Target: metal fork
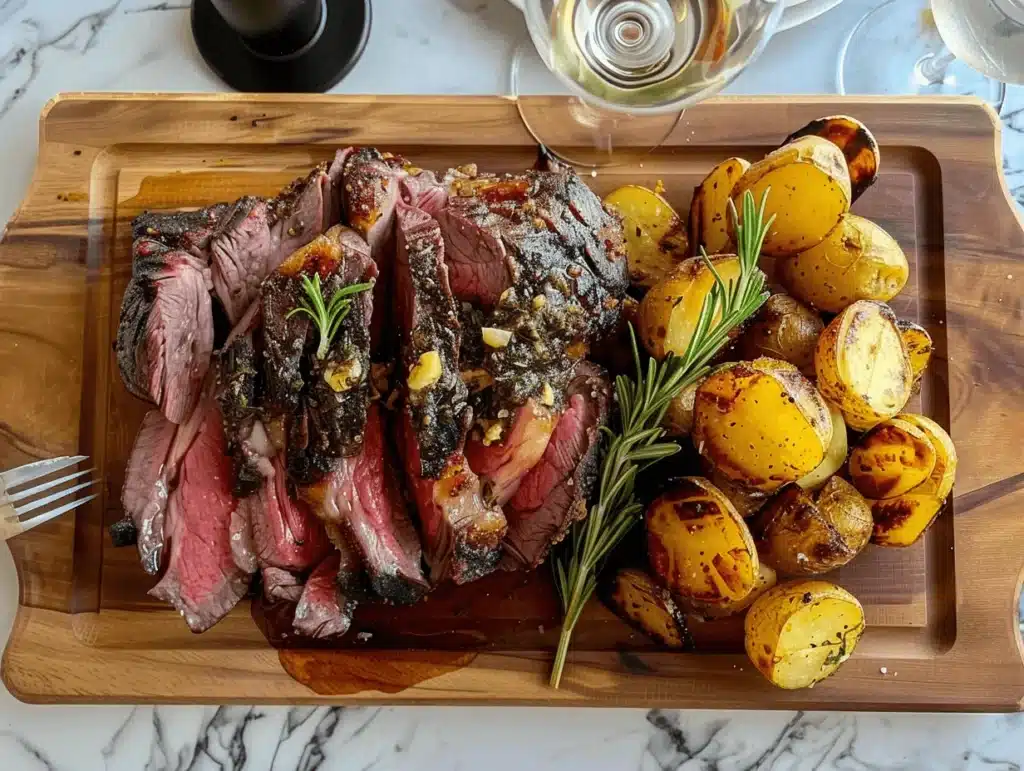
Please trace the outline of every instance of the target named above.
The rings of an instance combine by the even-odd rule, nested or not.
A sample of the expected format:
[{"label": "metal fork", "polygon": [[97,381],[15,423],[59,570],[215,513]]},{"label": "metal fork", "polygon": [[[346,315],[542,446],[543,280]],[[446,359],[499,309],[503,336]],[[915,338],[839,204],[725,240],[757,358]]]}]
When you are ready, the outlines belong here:
[{"label": "metal fork", "polygon": [[[30,484],[87,460],[87,456],[64,456],[35,462],[4,472],[0,472],[0,540],[6,540],[70,511],[94,499],[96,495],[92,494],[67,501],[61,501],[69,496],[75,496],[95,484],[96,480],[92,479],[66,487],[68,483],[89,475],[94,469],[70,473],[26,487]],[[36,497],[49,490],[55,491],[41,497]],[[28,514],[39,511],[36,515],[23,519]]]}]

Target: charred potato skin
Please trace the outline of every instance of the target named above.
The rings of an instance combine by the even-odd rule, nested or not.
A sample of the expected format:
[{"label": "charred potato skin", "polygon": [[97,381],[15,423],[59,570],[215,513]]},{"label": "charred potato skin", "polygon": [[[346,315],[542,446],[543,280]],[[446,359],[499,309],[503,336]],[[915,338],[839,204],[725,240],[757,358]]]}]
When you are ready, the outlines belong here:
[{"label": "charred potato skin", "polygon": [[[828,324],[819,339],[815,354],[815,368],[818,388],[825,398],[840,409],[848,426],[858,431],[865,431],[899,413],[912,393],[912,374],[908,354],[896,324],[896,317],[886,304],[870,301],[858,301],[845,309]],[[856,378],[879,371],[886,379],[868,382],[875,387],[872,391]],[[882,356],[882,362],[864,360],[865,346],[871,355]]]},{"label": "charred potato skin", "polygon": [[674,650],[688,650],[693,648],[693,641],[688,628],[685,614],[678,606],[667,589],[658,584],[651,575],[642,570],[634,568],[621,568],[612,575],[611,579],[603,582],[601,596],[607,606],[625,622],[662,646]]},{"label": "charred potato skin", "polygon": [[919,388],[921,380],[930,362],[934,348],[934,344],[930,335],[924,327],[912,321],[901,319],[896,323],[908,352],[912,373],[915,388]]},{"label": "charred potato skin", "polygon": [[873,529],[872,513],[869,504],[849,483],[834,475],[818,492],[809,492],[796,485],[786,486],[762,511],[754,526],[761,558],[786,576],[810,576],[825,573],[845,565],[864,549],[871,537]]},{"label": "charred potato skin", "polygon": [[795,297],[823,311],[837,313],[858,300],[890,301],[904,288],[909,277],[909,263],[898,242],[879,226],[863,217],[847,213],[833,230],[818,244],[780,259],[776,266],[777,278]]},{"label": "charred potato skin", "polygon": [[691,250],[685,224],[669,203],[656,192],[638,185],[627,185],[617,189],[604,198],[603,203],[622,219],[630,280],[635,287],[650,288],[672,271],[678,264],[689,256]]},{"label": "charred potato skin", "polygon": [[928,478],[935,466],[937,453],[929,437],[917,426],[898,418],[893,418],[874,427],[860,438],[851,452],[848,465],[850,481],[861,494],[870,499],[884,499],[897,497],[914,489]]},{"label": "charred potato skin", "polygon": [[780,256],[809,249],[822,241],[848,211],[851,199],[850,180],[845,158],[840,150],[830,142],[817,136],[805,136],[779,148],[751,166],[735,186],[732,200],[739,210],[744,193],[750,190],[757,205],[766,191],[771,190],[765,209],[765,218],[775,216],[761,250],[768,256]]},{"label": "charred potato skin", "polygon": [[717,254],[729,250],[733,242],[733,228],[728,203],[737,182],[750,167],[750,162],[733,156],[716,165],[703,181],[695,188],[689,213],[689,223],[691,238],[695,251],[703,247],[708,254]]},{"label": "charred potato skin", "polygon": [[795,481],[811,471],[820,463],[831,440],[832,426],[828,406],[816,389],[792,364],[778,360],[762,358],[751,362],[742,362],[722,367],[704,381],[697,390],[693,441],[699,452],[716,470],[735,482],[771,493],[786,483]]},{"label": "charred potato skin", "polygon": [[711,605],[695,601],[691,601],[686,604],[687,609],[696,617],[705,621],[710,621],[739,615],[749,608],[757,598],[775,586],[778,581],[777,572],[769,565],[760,561],[758,574],[755,585],[749,594],[742,599],[721,605]]},{"label": "charred potato skin", "polygon": [[735,351],[741,359],[752,360],[761,357],[768,357],[786,361],[797,367],[805,376],[812,377],[814,373],[814,355],[818,338],[825,327],[821,317],[810,308],[787,294],[775,294],[770,297],[739,338]]},{"label": "charred potato skin", "polygon": [[851,184],[851,203],[855,201],[876,181],[880,162],[880,151],[877,141],[864,124],[849,116],[838,115],[816,119],[787,137],[783,145],[805,136],[811,135],[820,137],[833,143],[842,151],[846,161]]},{"label": "charred potato skin", "polygon": [[700,477],[684,477],[675,488],[659,497],[648,507],[645,518],[649,561],[652,571],[673,595],[685,601],[694,601],[722,607],[745,597],[756,585],[759,563],[756,548],[748,527],[729,502],[708,480]]}]

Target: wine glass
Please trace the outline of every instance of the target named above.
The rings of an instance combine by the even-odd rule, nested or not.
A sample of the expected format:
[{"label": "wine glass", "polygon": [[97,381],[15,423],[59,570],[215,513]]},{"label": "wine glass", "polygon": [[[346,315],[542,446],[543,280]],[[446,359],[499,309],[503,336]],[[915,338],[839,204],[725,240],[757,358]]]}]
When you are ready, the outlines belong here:
[{"label": "wine glass", "polygon": [[841,51],[837,71],[838,90],[842,93],[960,94],[975,95],[987,101],[998,111],[1005,99],[1005,82],[1024,83],[1024,0],[890,0],[866,14],[853,28]]},{"label": "wine glass", "polygon": [[720,91],[760,54],[774,30],[783,11],[783,0],[525,0],[523,10],[532,41],[545,66],[572,91],[569,100],[519,99],[524,51],[517,50],[512,66],[512,90],[525,125],[548,152],[576,165],[601,166],[623,160],[619,151],[627,148],[633,154],[658,147],[677,124],[684,108]]}]

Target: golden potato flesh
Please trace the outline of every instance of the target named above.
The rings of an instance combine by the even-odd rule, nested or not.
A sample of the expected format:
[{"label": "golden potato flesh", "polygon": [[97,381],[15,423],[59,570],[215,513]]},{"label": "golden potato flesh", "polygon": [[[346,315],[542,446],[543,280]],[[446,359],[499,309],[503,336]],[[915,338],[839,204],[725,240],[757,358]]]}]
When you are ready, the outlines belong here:
[{"label": "golden potato flesh", "polygon": [[826,403],[811,383],[790,363],[762,357],[752,362],[741,362],[723,367],[707,378],[697,389],[693,441],[699,452],[714,468],[732,480],[768,492],[804,476],[821,462],[832,437],[832,424]]},{"label": "golden potato flesh", "polygon": [[685,615],[678,607],[668,591],[657,583],[649,574],[641,570],[630,568],[624,568],[617,571],[605,587],[603,594],[606,602],[615,613],[632,626],[663,646],[673,649],[689,648],[692,643],[686,623]]},{"label": "golden potato flesh", "polygon": [[933,522],[941,510],[953,487],[958,460],[956,450],[947,432],[932,420],[922,415],[910,413],[900,414],[899,419],[920,429],[928,438],[937,456],[929,477],[910,491],[896,497],[871,501],[874,529],[871,542],[884,546],[906,547],[916,542]]},{"label": "golden potato flesh", "polygon": [[776,686],[787,689],[809,687],[833,674],[852,654],[865,628],[863,607],[854,596],[840,587],[822,580],[802,580],[779,585],[760,596],[752,605],[745,618],[744,629],[745,647],[750,660],[765,677]]},{"label": "golden potato flesh", "polygon": [[759,563],[754,543],[746,524],[729,502],[710,482],[700,477],[685,477],[675,489],[654,500],[648,509],[645,517],[649,560],[653,572],[673,594],[685,600],[691,600],[718,606],[731,603],[746,597],[756,584]]},{"label": "golden potato flesh", "polygon": [[775,216],[764,242],[762,251],[767,255],[776,256],[800,252],[820,243],[848,211],[851,199],[850,179],[843,153],[832,143],[819,137],[807,136],[781,147],[751,166],[738,182],[733,192],[733,201],[739,211],[744,193],[749,190],[758,206],[765,191],[770,189],[765,210],[765,217]]},{"label": "golden potato flesh", "polygon": [[817,386],[826,399],[840,409],[848,426],[858,431],[864,431],[896,415],[904,407],[912,392],[912,372],[907,352],[891,309],[884,304],[871,301],[859,301],[848,307],[831,321],[820,337],[815,355]]},{"label": "golden potato flesh", "polygon": [[824,323],[818,314],[789,295],[776,294],[771,296],[740,336],[735,349],[739,358],[746,360],[767,357],[783,360],[793,364],[806,376],[814,376],[814,354],[819,336],[824,328]]},{"label": "golden potato flesh", "polygon": [[880,162],[880,150],[875,138],[863,123],[849,116],[830,116],[812,121],[786,138],[786,143],[807,135],[819,136],[835,144],[843,153],[846,161],[851,183],[852,201],[856,201],[862,193],[876,181]]},{"label": "golden potato flesh", "polygon": [[893,498],[912,490],[930,476],[936,461],[936,452],[929,438],[921,429],[906,421],[895,418],[876,426],[860,438],[851,453],[849,461],[849,475],[854,486],[863,495],[872,499]]},{"label": "golden potato flesh", "polygon": [[898,243],[883,229],[869,220],[847,212],[837,227],[815,246],[785,257],[776,264],[777,278],[791,294],[821,310],[836,313],[858,300],[889,301],[903,289],[909,277],[908,261]]},{"label": "golden potato flesh", "polygon": [[[640,337],[649,354],[660,361],[670,353],[683,356],[693,335],[704,302],[715,283],[714,275],[701,257],[695,257],[684,261],[648,291],[641,302],[639,311]],[[714,255],[711,260],[721,279],[726,283],[739,278],[739,261],[735,255]]]},{"label": "golden potato flesh", "polygon": [[664,277],[690,253],[689,244],[684,222],[664,198],[648,188],[636,185],[627,185],[617,189],[604,198],[604,204],[622,217],[630,279],[634,285],[649,288]]},{"label": "golden potato flesh", "polygon": [[747,609],[760,596],[776,585],[777,581],[777,575],[775,569],[761,561],[759,568],[757,579],[754,587],[747,596],[741,599],[721,605],[710,605],[694,601],[687,603],[687,608],[696,615],[706,620],[720,619],[738,615]]},{"label": "golden potato flesh", "polygon": [[846,426],[842,414],[835,405],[828,404],[833,430],[831,440],[822,461],[812,472],[797,480],[797,485],[806,490],[817,490],[846,464],[848,451],[848,438]]},{"label": "golden potato flesh", "polygon": [[930,361],[934,347],[932,339],[926,329],[914,322],[902,319],[897,321],[897,325],[907,350],[912,371],[913,378],[915,385],[919,383]]},{"label": "golden potato flesh", "polygon": [[733,242],[734,227],[729,210],[729,202],[736,183],[749,168],[751,164],[744,159],[732,157],[716,165],[694,192],[689,214],[690,231],[695,251],[703,247],[708,254],[717,254],[727,251]]},{"label": "golden potato flesh", "polygon": [[795,576],[815,575],[836,569],[852,560],[867,544],[872,534],[873,524],[871,509],[867,501],[845,480],[834,475],[818,492],[806,491],[795,485],[787,486],[762,510],[754,526],[761,558],[783,574]]}]

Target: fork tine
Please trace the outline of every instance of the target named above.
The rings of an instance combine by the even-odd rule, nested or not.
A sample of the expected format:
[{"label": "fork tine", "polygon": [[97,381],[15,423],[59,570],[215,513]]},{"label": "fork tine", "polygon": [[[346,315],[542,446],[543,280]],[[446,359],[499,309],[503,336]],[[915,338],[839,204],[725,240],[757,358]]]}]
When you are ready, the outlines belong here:
[{"label": "fork tine", "polygon": [[0,472],[0,477],[8,488],[17,486],[76,464],[87,459],[88,456],[65,456],[38,461],[4,472]]},{"label": "fork tine", "polygon": [[67,489],[61,490],[43,498],[31,502],[19,507],[14,507],[17,515],[21,516],[67,496],[85,489],[96,483],[96,480],[90,480],[86,482]]},{"label": "fork tine", "polygon": [[19,522],[21,526],[21,533],[51,520],[96,498],[95,493],[84,498],[69,502],[53,510]]},{"label": "fork tine", "polygon": [[14,494],[8,495],[7,501],[12,504],[16,502],[40,493],[46,490],[57,486],[93,472],[96,468],[91,468],[86,470],[48,481]]}]

